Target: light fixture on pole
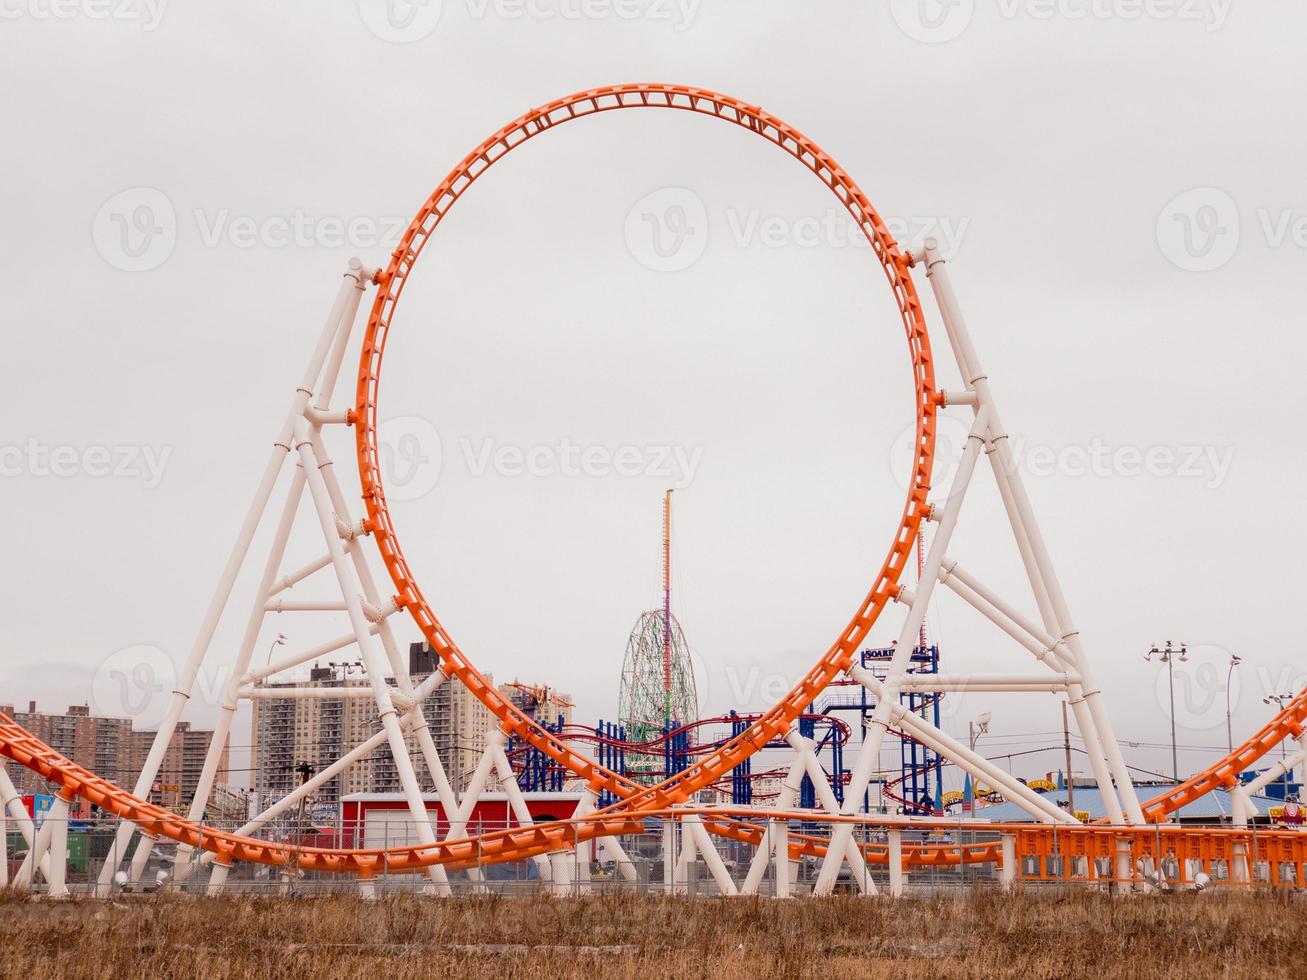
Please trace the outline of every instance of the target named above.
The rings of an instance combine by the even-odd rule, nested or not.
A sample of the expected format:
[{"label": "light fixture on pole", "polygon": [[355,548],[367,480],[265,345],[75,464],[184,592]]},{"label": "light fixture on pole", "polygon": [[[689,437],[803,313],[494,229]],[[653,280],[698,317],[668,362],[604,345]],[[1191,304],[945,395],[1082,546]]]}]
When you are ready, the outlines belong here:
[{"label": "light fixture on pole", "polygon": [[1175,783],[1179,784],[1178,756],[1176,734],[1173,663],[1178,658],[1182,662],[1188,661],[1187,647],[1183,642],[1176,648],[1171,641],[1167,639],[1165,648],[1160,650],[1155,643],[1145,657],[1150,663],[1155,655],[1167,665],[1170,700],[1171,738],[1173,763],[1173,776]]},{"label": "light fixture on pole", "polygon": [[277,646],[281,646],[287,644],[287,638],[285,634],[279,633],[270,646],[268,652],[265,666],[270,665],[272,653]]},{"label": "light fixture on pole", "polygon": [[1231,691],[1232,676],[1234,668],[1238,666],[1243,660],[1240,656],[1232,654],[1230,658],[1226,684],[1227,744],[1228,755],[1233,753],[1232,736]]}]

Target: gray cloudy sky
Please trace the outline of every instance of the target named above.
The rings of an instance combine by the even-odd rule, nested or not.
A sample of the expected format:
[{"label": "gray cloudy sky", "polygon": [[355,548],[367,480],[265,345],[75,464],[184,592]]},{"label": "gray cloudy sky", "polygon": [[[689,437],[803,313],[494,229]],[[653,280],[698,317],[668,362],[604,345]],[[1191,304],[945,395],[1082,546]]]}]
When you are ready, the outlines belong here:
[{"label": "gray cloudy sky", "polygon": [[[592,85],[659,80],[712,88],[765,107],[809,135],[846,167],[904,239],[941,238],[1072,604],[1135,765],[1169,766],[1163,680],[1142,652],[1170,636],[1197,648],[1177,680],[1182,769],[1212,760],[1225,742],[1225,666],[1231,651],[1245,658],[1233,696],[1236,739],[1269,715],[1261,698],[1304,683],[1296,612],[1305,544],[1299,384],[1307,220],[1302,50],[1307,10],[1288,0],[905,0],[859,3],[692,0],[461,0],[199,4],[190,0],[0,0],[4,217],[0,254],[8,271],[0,484],[8,510],[0,702],[122,706],[122,676],[151,686],[184,658],[286,403],[349,255],[382,265],[404,221],[474,144],[525,109]],[[848,620],[880,565],[901,506],[902,436],[911,419],[907,359],[881,272],[838,219],[834,199],[793,160],[739,129],[680,112],[609,113],[547,134],[502,162],[457,207],[427,251],[398,316],[383,386],[396,521],[412,565],[456,640],[496,678],[548,682],[574,694],[581,720],[613,717],[626,633],[659,591],[659,495],[676,483],[676,607],[699,659],[706,711],[764,707],[822,652]],[[950,697],[945,727],[960,734],[980,711],[993,711],[992,755],[1052,745],[1061,714],[1051,698]],[[1029,608],[996,494],[983,478],[968,502],[953,554]],[[951,671],[1029,667],[975,614],[944,597],[929,618]],[[209,720],[241,615],[221,630],[194,717]],[[298,648],[342,631],[339,623],[286,615],[268,625]],[[1058,767],[1056,752],[1014,759],[1021,775]],[[295,538],[294,564],[316,555],[311,526]],[[349,439],[335,447],[354,494]]]}]

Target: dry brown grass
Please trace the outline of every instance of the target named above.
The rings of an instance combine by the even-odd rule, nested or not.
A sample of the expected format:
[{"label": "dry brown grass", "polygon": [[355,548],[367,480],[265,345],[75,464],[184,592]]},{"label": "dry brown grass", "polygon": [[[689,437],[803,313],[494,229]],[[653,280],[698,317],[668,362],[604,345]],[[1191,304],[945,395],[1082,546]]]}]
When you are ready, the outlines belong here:
[{"label": "dry brown grass", "polygon": [[209,900],[170,896],[117,902],[35,903],[18,897],[0,898],[0,972],[6,977],[354,977],[399,971],[420,976],[501,977],[699,977],[744,978],[816,976],[1129,977],[1287,976],[1301,973],[1307,954],[1307,909],[1302,900],[1265,895],[1183,895],[1116,899],[1084,893],[976,894],[900,900],[667,900],[617,896],[588,899],[508,898],[426,899],[402,896],[368,903],[342,897],[290,900],[238,897]]}]

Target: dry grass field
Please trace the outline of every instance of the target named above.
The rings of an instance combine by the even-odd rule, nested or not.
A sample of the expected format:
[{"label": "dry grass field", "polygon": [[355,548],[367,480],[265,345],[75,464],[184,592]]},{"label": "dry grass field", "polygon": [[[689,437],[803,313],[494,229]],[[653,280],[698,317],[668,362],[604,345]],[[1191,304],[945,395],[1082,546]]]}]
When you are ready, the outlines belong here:
[{"label": "dry grass field", "polygon": [[931,977],[1271,977],[1301,974],[1307,959],[1307,906],[1302,899],[1269,895],[1180,895],[1114,899],[1085,893],[1005,895],[979,891],[970,895],[900,900],[837,898],[823,901],[497,898],[430,900],[407,896],[368,903],[337,897],[314,899],[156,897],[114,902],[37,903],[15,896],[0,899],[0,973],[5,977],[353,977],[395,974],[480,978],[609,977]]}]

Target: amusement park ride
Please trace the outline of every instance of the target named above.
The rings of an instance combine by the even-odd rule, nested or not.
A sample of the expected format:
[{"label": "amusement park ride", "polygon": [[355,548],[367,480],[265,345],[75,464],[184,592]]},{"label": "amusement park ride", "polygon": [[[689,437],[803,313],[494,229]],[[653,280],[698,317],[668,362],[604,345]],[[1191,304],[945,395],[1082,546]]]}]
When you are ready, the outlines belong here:
[{"label": "amusement park ride", "polygon": [[[79,766],[0,714],[0,755],[35,771],[58,788],[53,811],[37,830],[13,800],[13,785],[0,767],[0,792],[29,847],[14,884],[66,895],[67,812],[77,796],[122,820],[96,886],[101,897],[142,878],[153,850],[175,847],[173,886],[206,876],[208,893],[220,893],[240,862],[340,876],[371,896],[381,875],[423,874],[430,893],[485,887],[491,865],[532,861],[542,879],[583,892],[591,872],[573,858],[581,841],[600,840],[626,880],[635,880],[622,841],[661,826],[666,889],[683,889],[689,867],[702,865],[722,894],[827,895],[842,881],[899,894],[909,873],[924,867],[974,867],[1005,884],[1028,879],[1153,888],[1166,861],[1178,882],[1253,884],[1269,864],[1269,884],[1305,884],[1307,834],[1246,828],[1250,808],[1238,775],[1287,737],[1301,740],[1287,767],[1302,763],[1306,748],[1307,691],[1288,702],[1264,728],[1215,765],[1148,801],[1139,800],[1087,647],[1075,625],[1012,452],[1005,422],[935,241],[906,252],[847,173],[807,137],[756,106],[708,90],[643,83],[583,91],[532,110],[494,133],[464,158],[425,201],[383,270],[352,261],[273,443],[273,449],[136,785],[129,790]],[[790,154],[824,183],[865,235],[899,309],[913,381],[916,441],[906,500],[880,572],[831,644],[776,705],[760,714],[694,718],[693,673],[678,666],[686,644],[671,613],[666,537],[663,608],[640,617],[628,650],[631,698],[622,715],[648,727],[637,732],[620,722],[575,734],[531,717],[491,683],[452,638],[415,579],[396,535],[382,480],[378,425],[383,364],[405,287],[438,225],[467,190],[509,151],[565,123],[615,109],[676,109],[735,125]],[[348,647],[356,649],[370,683],[347,692],[376,702],[378,731],[232,832],[203,824],[237,706],[244,700],[322,696],[311,687],[265,687],[265,682]],[[1108,816],[1088,825],[940,727],[937,699],[951,692],[1014,692],[1067,699]],[[249,554],[257,530],[281,485],[287,486],[254,602],[244,612],[243,633],[196,795],[185,817],[146,800]],[[383,745],[393,757],[417,840],[387,850],[308,846],[263,832],[330,779]],[[1034,616],[989,587],[950,547],[968,494],[983,466],[995,482],[1030,587]],[[1028,666],[999,675],[945,671],[921,632],[928,606],[938,588],[948,589],[1014,642]],[[423,714],[423,698],[445,683],[464,685],[492,714],[497,725],[463,795],[455,794]],[[287,608],[347,615],[348,633],[259,667],[252,658],[268,614]],[[1005,825],[939,815],[939,771],[946,762],[1022,809],[1031,822]],[[885,787],[903,813],[879,813],[867,805],[885,739],[896,735],[916,753],[912,783]],[[571,820],[533,823],[520,783],[566,779],[584,793]],[[937,422],[946,411],[969,420],[968,439],[950,486],[933,486]],[[1231,827],[1190,827],[1167,822],[1181,807],[1219,787],[1233,791],[1237,818]],[[394,619],[409,616],[440,659],[440,670],[414,685],[401,655]],[[362,514],[327,453],[324,431],[353,427]],[[493,832],[471,833],[467,815],[496,780],[518,824]],[[324,546],[316,559],[287,567],[288,541],[301,511],[311,512]],[[903,614],[894,645],[883,651],[864,650],[867,633],[892,606]],[[756,761],[785,748],[774,798],[753,793]],[[331,599],[290,600],[288,590],[329,570],[338,591]],[[947,343],[942,353],[933,345],[917,277],[928,281]],[[352,348],[359,359],[352,407],[336,401],[337,382]],[[818,753],[853,754],[846,778],[831,778]],[[423,798],[433,790],[450,821],[438,839]],[[723,859],[718,842],[752,851],[738,877]],[[355,318],[369,290],[372,310],[357,344]],[[373,575],[369,555],[382,562],[391,581],[384,593]],[[965,827],[977,834],[932,840],[924,832]],[[431,785],[420,785],[409,745],[420,753]],[[795,879],[802,862],[812,871],[810,888]],[[918,552],[925,525],[932,525],[928,549]],[[830,762],[831,773],[844,774],[843,756]]]}]

